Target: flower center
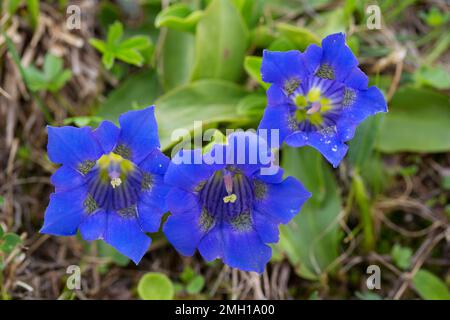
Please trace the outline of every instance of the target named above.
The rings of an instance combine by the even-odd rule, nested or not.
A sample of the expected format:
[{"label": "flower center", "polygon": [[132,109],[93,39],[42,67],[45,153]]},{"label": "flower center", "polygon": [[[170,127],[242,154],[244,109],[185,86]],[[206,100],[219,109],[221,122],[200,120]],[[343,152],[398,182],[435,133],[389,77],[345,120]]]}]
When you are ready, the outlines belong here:
[{"label": "flower center", "polygon": [[203,220],[210,227],[213,221],[226,221],[230,223],[235,227],[239,229],[244,229],[250,226],[250,215],[252,210],[254,198],[254,188],[252,182],[242,173],[231,168],[216,171],[214,175],[207,181],[199,192],[199,198],[203,208]]},{"label": "flower center", "polygon": [[306,95],[297,94],[293,97],[293,101],[296,107],[295,114],[295,118],[299,123],[308,120],[312,124],[317,126],[323,124],[323,119],[322,115],[332,109],[331,103],[330,99],[326,98],[322,93],[320,89],[316,87],[312,87]]},{"label": "flower center", "polygon": [[99,159],[91,170],[86,174],[89,193],[92,198],[98,207],[107,210],[119,210],[129,208],[137,203],[138,196],[142,188],[142,184],[144,175],[139,168],[130,161],[115,153],[110,153],[104,155]]}]

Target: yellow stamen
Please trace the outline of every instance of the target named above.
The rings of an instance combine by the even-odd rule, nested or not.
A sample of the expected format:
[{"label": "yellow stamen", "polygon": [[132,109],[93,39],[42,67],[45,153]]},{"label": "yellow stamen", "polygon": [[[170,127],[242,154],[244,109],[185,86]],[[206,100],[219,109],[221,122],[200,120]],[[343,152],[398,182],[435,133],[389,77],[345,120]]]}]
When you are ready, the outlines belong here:
[{"label": "yellow stamen", "polygon": [[229,203],[227,202],[234,203],[236,201],[237,197],[235,194],[230,194],[232,195],[225,196],[223,199],[224,203]]},{"label": "yellow stamen", "polygon": [[120,178],[115,178],[110,180],[112,181],[110,182],[112,187],[115,188],[121,185],[122,181]]},{"label": "yellow stamen", "polygon": [[310,102],[315,102],[320,100],[321,96],[321,92],[319,88],[311,88],[308,93],[307,96],[307,100]]}]

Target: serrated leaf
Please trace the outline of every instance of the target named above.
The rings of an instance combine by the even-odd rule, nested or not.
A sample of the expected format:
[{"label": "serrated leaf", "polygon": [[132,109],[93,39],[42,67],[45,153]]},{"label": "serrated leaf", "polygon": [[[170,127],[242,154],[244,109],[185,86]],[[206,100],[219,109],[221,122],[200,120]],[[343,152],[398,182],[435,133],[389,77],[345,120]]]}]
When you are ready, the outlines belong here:
[{"label": "serrated leaf", "polygon": [[173,299],[174,295],[174,288],[173,284],[169,278],[165,275],[161,273],[151,272],[144,275],[140,280],[138,284],[137,290],[140,298],[144,300],[169,300]]}]

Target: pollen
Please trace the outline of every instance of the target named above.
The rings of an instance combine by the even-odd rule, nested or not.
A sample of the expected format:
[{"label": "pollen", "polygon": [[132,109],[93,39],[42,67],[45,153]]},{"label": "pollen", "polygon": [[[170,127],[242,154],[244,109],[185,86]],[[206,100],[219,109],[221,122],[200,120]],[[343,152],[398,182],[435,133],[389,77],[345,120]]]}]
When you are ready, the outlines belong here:
[{"label": "pollen", "polygon": [[307,96],[307,100],[310,102],[316,102],[320,100],[321,96],[321,90],[318,88],[311,88],[308,93]]},{"label": "pollen", "polygon": [[121,185],[122,183],[122,182],[121,178],[118,177],[116,178],[111,179],[111,183],[110,181],[112,187],[115,188]]},{"label": "pollen", "polygon": [[232,195],[225,196],[223,199],[224,203],[233,203],[237,200],[237,196],[234,194],[230,194]]}]

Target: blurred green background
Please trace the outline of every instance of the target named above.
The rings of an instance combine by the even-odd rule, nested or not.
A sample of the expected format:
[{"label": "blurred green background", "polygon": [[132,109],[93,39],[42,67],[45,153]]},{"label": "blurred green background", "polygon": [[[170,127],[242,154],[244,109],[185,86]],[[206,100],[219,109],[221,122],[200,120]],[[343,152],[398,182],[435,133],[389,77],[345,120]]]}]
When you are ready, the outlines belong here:
[{"label": "blurred green background", "polygon": [[[450,299],[450,200],[450,57],[450,6],[446,0],[421,1],[257,0],[130,1],[68,1],[6,0],[1,3],[0,42],[0,298],[13,299],[302,299]],[[206,264],[198,254],[190,258],[181,257],[167,242],[161,233],[152,234],[153,245],[138,267],[102,242],[86,243],[80,237],[64,238],[38,234],[52,188],[48,178],[57,169],[46,156],[46,125],[96,126],[103,119],[117,120],[118,114],[155,103],[163,150],[170,156],[172,131],[179,128],[193,129],[193,121],[202,121],[206,128],[256,128],[266,106],[265,85],[260,76],[262,50],[302,50],[329,34],[341,31],[347,33],[347,41],[373,85],[380,87],[388,101],[389,113],[370,118],[359,127],[344,162],[335,170],[314,149],[282,147],[281,162],[287,174],[299,178],[314,195],[291,223],[282,227],[280,242],[273,246],[274,256],[263,275],[232,270],[218,261]],[[77,264],[81,269],[81,290],[68,290],[66,267]],[[369,265],[380,266],[380,289],[369,290],[366,283],[371,274],[366,271]]]}]

